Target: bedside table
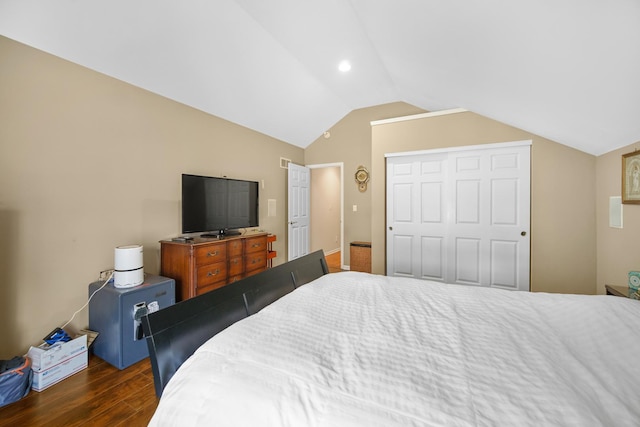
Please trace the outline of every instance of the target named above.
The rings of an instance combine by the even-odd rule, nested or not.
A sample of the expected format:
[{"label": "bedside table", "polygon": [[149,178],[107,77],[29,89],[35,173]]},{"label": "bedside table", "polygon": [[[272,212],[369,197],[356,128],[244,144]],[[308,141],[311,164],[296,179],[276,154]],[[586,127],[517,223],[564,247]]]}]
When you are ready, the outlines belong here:
[{"label": "bedside table", "polygon": [[606,295],[612,295],[616,296],[639,300],[640,296],[638,294],[639,291],[634,290],[626,286],[617,286],[605,284]]}]

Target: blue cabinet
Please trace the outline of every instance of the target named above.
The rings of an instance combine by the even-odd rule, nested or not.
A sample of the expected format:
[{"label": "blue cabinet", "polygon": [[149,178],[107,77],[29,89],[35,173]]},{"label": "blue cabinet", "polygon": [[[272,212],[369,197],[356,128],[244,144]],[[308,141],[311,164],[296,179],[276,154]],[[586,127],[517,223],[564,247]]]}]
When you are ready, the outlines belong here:
[{"label": "blue cabinet", "polygon": [[[93,296],[89,304],[89,329],[100,333],[92,345],[94,354],[119,369],[123,369],[143,359],[148,356],[148,349],[141,325],[140,319],[144,314],[167,307],[175,303],[175,283],[174,279],[155,275],[145,274],[145,279],[141,285],[130,288],[115,288],[111,282]],[[104,283],[95,281],[89,285],[89,296]]]}]

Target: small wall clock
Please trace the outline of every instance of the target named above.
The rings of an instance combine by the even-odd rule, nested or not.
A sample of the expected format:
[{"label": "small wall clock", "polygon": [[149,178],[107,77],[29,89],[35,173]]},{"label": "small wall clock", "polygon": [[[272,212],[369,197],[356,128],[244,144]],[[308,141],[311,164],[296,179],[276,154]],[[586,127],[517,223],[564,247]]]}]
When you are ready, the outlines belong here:
[{"label": "small wall clock", "polygon": [[358,185],[358,188],[360,192],[364,192],[367,188],[367,184],[369,180],[369,173],[367,169],[363,166],[362,165],[357,168],[355,175],[355,180]]}]

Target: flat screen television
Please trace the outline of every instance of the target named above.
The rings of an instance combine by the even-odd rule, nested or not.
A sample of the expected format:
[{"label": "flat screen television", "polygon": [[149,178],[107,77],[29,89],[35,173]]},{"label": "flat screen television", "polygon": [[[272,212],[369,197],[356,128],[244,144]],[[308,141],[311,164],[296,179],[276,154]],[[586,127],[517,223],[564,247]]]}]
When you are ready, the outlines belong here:
[{"label": "flat screen television", "polygon": [[225,235],[239,235],[238,229],[259,226],[259,205],[258,182],[234,179],[182,174],[182,233],[204,233],[202,237],[219,237]]}]

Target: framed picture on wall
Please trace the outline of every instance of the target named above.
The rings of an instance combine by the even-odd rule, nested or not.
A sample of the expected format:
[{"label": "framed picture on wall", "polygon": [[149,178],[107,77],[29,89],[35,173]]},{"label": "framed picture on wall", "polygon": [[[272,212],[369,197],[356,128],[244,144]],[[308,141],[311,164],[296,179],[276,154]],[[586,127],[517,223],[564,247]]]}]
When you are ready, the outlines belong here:
[{"label": "framed picture on wall", "polygon": [[634,151],[634,152],[622,155],[622,204],[640,204],[640,151]]}]

